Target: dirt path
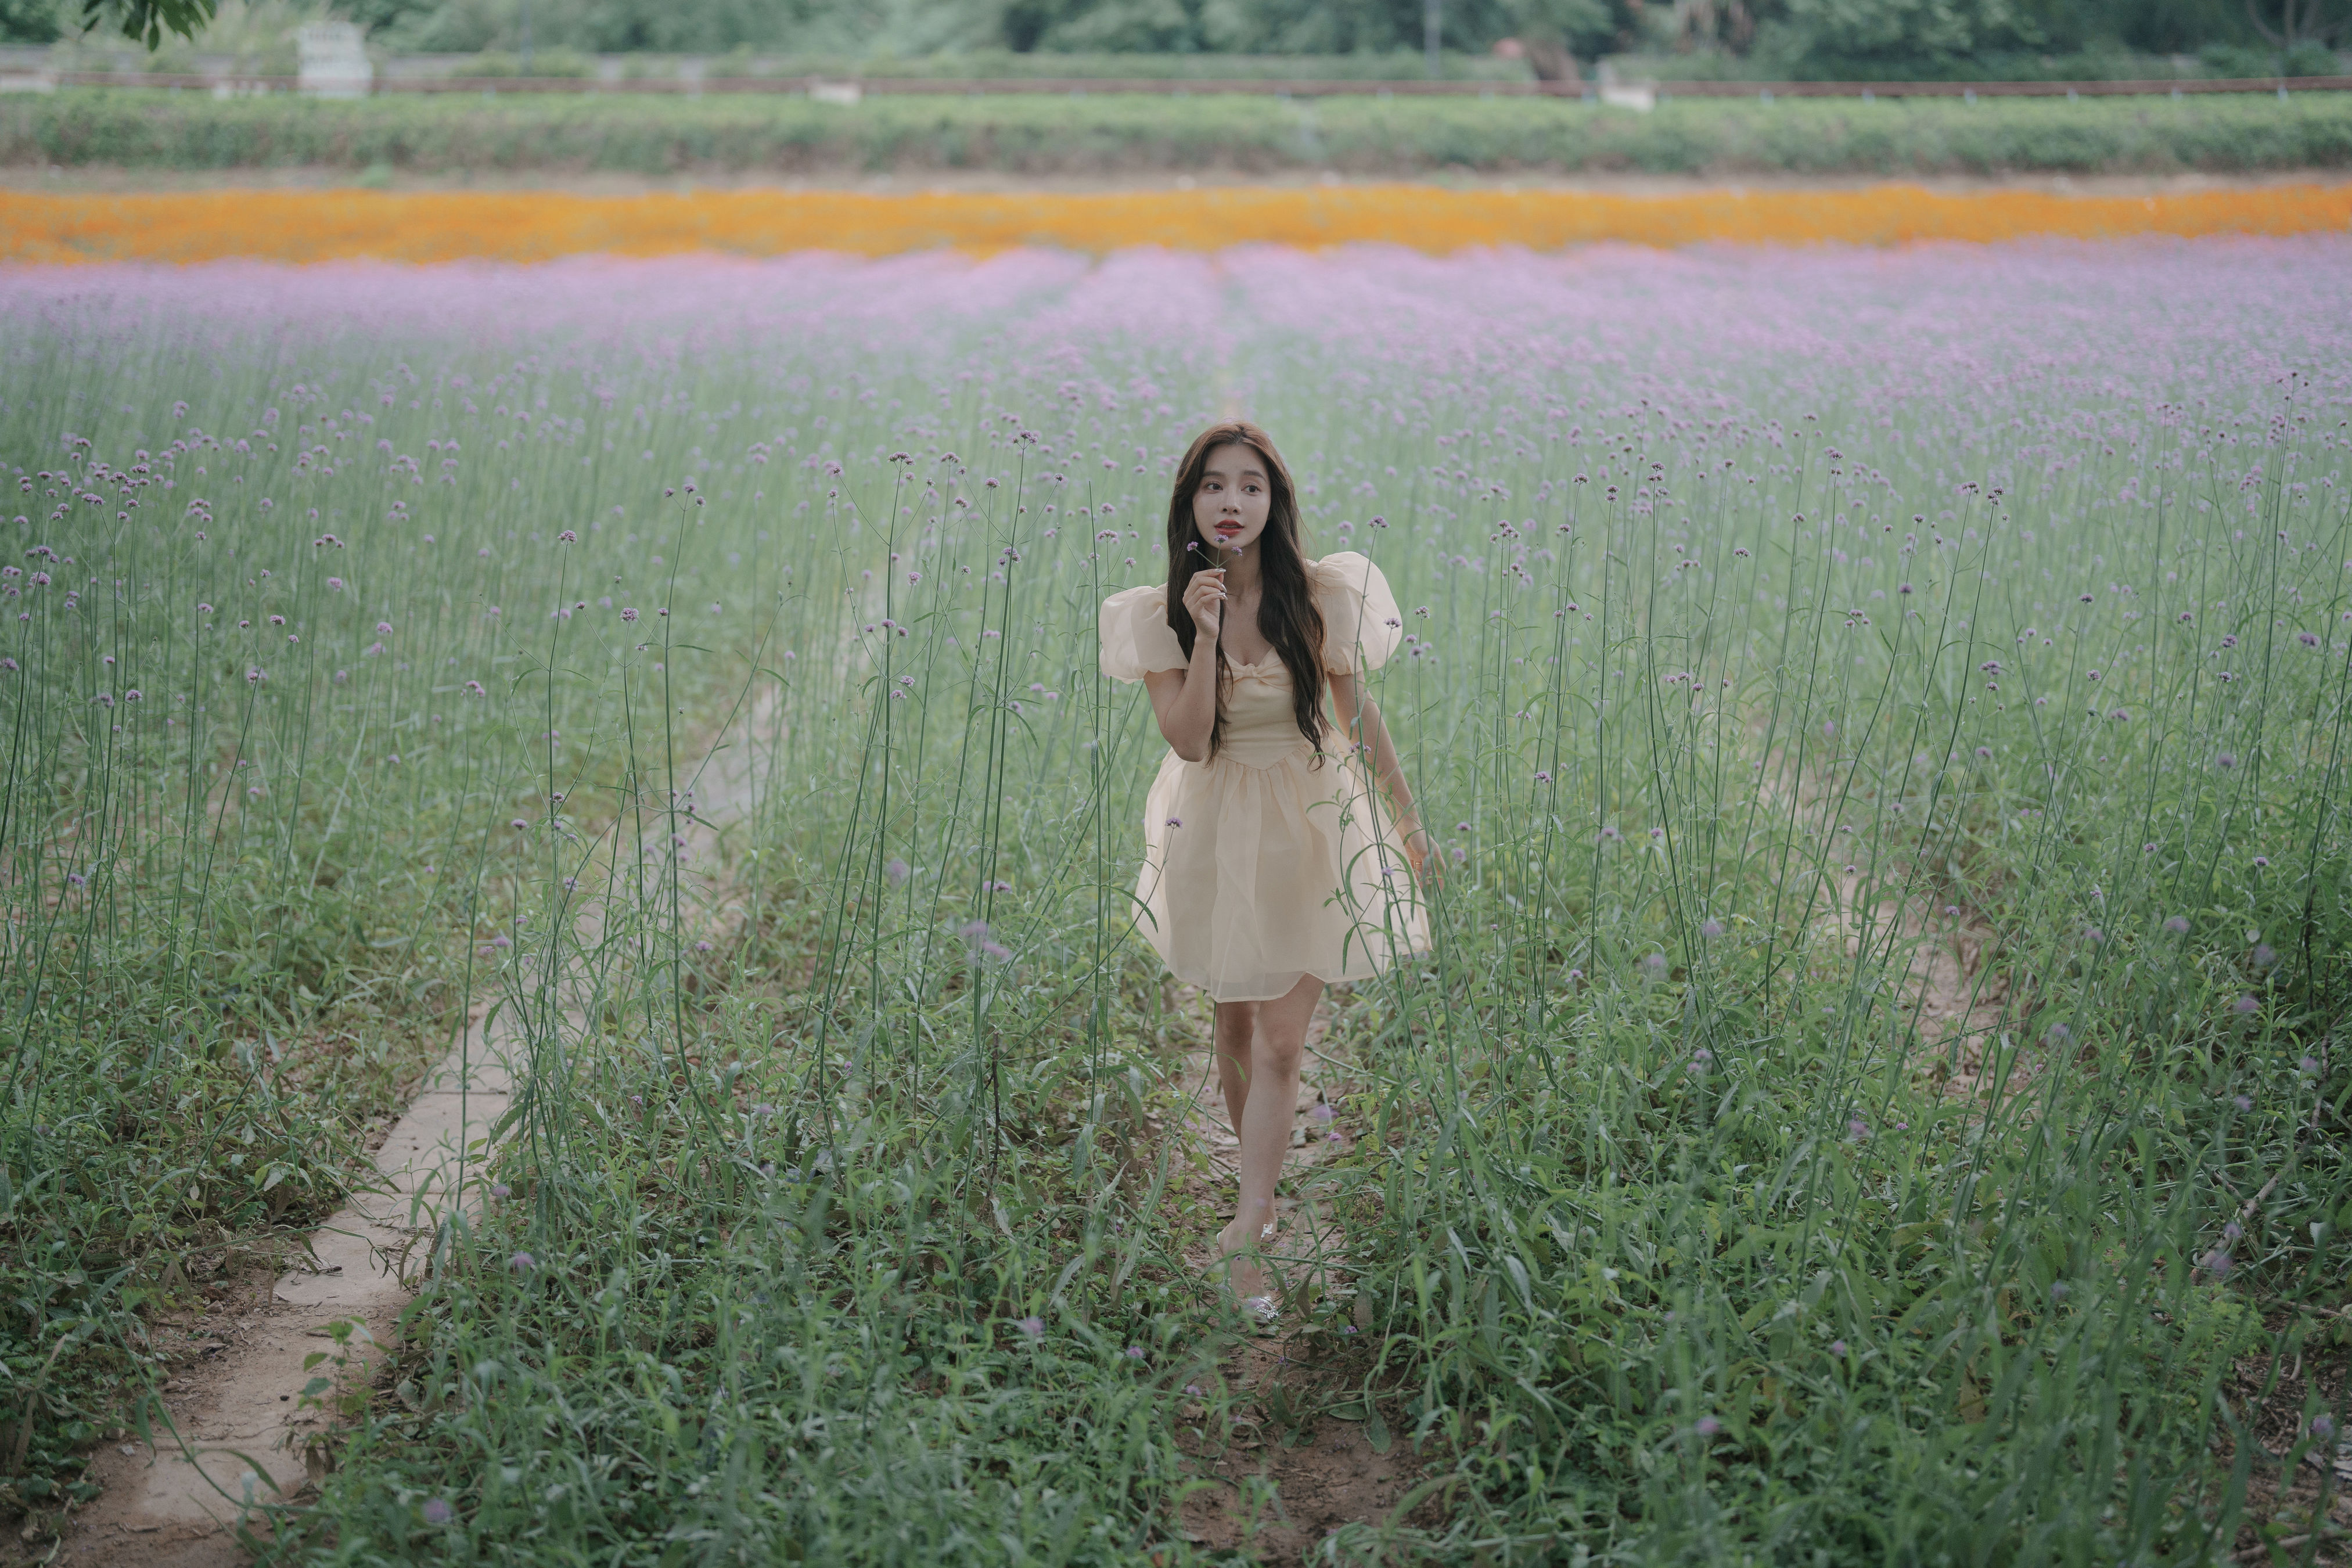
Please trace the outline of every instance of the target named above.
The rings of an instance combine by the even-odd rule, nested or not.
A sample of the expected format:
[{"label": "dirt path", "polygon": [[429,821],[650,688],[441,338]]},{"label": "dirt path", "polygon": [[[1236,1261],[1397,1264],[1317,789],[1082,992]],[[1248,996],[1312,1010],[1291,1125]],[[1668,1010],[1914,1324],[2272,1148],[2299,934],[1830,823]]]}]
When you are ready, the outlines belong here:
[{"label": "dirt path", "polygon": [[[232,1524],[247,1506],[294,1498],[310,1482],[310,1444],[328,1429],[327,1411],[302,1400],[307,1384],[324,1372],[362,1388],[414,1292],[415,1243],[427,1244],[444,1217],[479,1206],[478,1172],[495,1121],[507,1110],[520,1044],[502,1016],[485,1028],[478,1010],[452,1050],[431,1072],[375,1155],[377,1179],[311,1237],[315,1258],[274,1279],[268,1273],[240,1280],[211,1335],[191,1347],[199,1356],[164,1384],[155,1446],[126,1440],[102,1446],[90,1467],[102,1496],[68,1520],[58,1562],[210,1568],[249,1561]],[[331,1324],[353,1325],[339,1343]],[[327,1358],[315,1368],[303,1364],[315,1352]]]},{"label": "dirt path", "polygon": [[[1883,956],[1906,1013],[1916,1026],[1921,1068],[1947,1096],[1974,1097],[1997,1062],[2002,1025],[2011,1012],[2007,974],[1998,967],[1999,934],[1976,908],[1945,900],[1925,870],[1926,861],[1917,851],[1899,851],[1887,864],[1908,867],[1904,897],[1865,898],[1866,888],[1887,886],[1893,878],[1866,871],[1823,849],[1821,867],[1796,873],[1815,881],[1809,921],[1832,940],[1849,961],[1860,961],[1865,950]],[[1842,789],[1832,773],[1799,779],[1786,753],[1775,751],[1765,757],[1758,776],[1759,801],[1779,822],[1831,844],[1853,830],[1840,820]],[[1861,858],[1850,842],[1844,852]]]},{"label": "dirt path", "polygon": [[[1328,994],[1310,1021],[1277,1213],[1283,1217],[1276,1265],[1285,1280],[1283,1331],[1246,1342],[1229,1357],[1222,1372],[1237,1402],[1230,1442],[1221,1453],[1196,1453],[1197,1475],[1215,1484],[1188,1496],[1181,1512],[1181,1528],[1193,1541],[1219,1551],[1243,1550],[1268,1563],[1301,1563],[1319,1541],[1346,1523],[1381,1525],[1403,1510],[1416,1515],[1422,1467],[1412,1449],[1351,1399],[1308,1344],[1301,1321],[1310,1300],[1351,1294],[1343,1233],[1313,1176],[1319,1163],[1345,1147],[1354,1130],[1351,1104],[1358,1089],[1343,1054],[1327,1045],[1335,1009]],[[1192,1179],[1203,1207],[1222,1216],[1233,1209],[1239,1142],[1225,1115],[1210,1041],[1208,1004],[1194,987],[1179,988],[1179,1013],[1192,1023],[1181,1069],[1184,1131],[1207,1158],[1208,1175]],[[1213,1260],[1204,1237],[1190,1260],[1204,1270]]]},{"label": "dirt path", "polygon": [[[509,1108],[528,1049],[514,1011],[478,1002],[457,1044],[431,1071],[375,1154],[376,1177],[310,1237],[315,1264],[304,1258],[290,1272],[243,1280],[209,1331],[162,1390],[169,1429],[158,1422],[153,1447],[121,1436],[99,1448],[90,1469],[103,1494],[66,1520],[56,1563],[225,1568],[251,1560],[239,1540],[239,1521],[260,1522],[251,1506],[295,1500],[324,1468],[322,1443],[336,1418],[331,1405],[303,1397],[320,1376],[362,1394],[390,1347],[435,1238],[446,1220],[478,1212],[494,1128]],[[705,921],[723,918],[732,885],[718,850],[730,829],[752,820],[777,726],[775,696],[770,692],[724,734],[680,793],[690,806],[687,857]]]},{"label": "dirt path", "polygon": [[2009,988],[2000,972],[1991,964],[1999,936],[1979,912],[1963,905],[1937,903],[1933,890],[1915,891],[1907,900],[1882,899],[1864,910],[1863,877],[1851,872],[1831,874],[1827,924],[1841,937],[1849,958],[1857,955],[1865,940],[1873,951],[1888,954],[1890,972],[1916,1024],[1920,1047],[1937,1058],[1922,1065],[1948,1094],[1967,1098],[1977,1093],[1995,1059],[2001,1026],[2008,1015]]}]

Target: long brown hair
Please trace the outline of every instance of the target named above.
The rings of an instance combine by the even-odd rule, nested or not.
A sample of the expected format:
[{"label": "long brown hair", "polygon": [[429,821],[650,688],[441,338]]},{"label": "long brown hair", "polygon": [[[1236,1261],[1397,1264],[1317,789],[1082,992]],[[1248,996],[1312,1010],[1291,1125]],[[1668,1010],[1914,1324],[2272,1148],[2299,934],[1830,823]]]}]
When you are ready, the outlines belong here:
[{"label": "long brown hair", "polygon": [[[1254,448],[1265,461],[1272,493],[1267,520],[1260,540],[1258,626],[1286,667],[1292,679],[1294,716],[1300,732],[1318,748],[1323,742],[1321,651],[1326,626],[1313,598],[1303,553],[1295,486],[1284,462],[1266,432],[1248,421],[1230,420],[1210,426],[1193,440],[1176,473],[1169,509],[1167,543],[1171,564],[1166,616],[1188,660],[1192,656],[1197,630],[1182,598],[1195,573],[1211,567],[1200,548],[1193,507],[1210,451],[1222,445],[1239,444]],[[1222,647],[1218,647],[1219,699],[1209,753],[1214,755],[1222,737],[1227,667]]]}]

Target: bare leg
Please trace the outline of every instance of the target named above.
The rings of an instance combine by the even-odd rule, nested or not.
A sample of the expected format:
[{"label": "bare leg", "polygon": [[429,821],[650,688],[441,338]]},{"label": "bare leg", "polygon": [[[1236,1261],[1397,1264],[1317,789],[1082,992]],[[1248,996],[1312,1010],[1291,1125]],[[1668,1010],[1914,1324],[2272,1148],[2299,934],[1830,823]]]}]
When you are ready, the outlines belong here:
[{"label": "bare leg", "polygon": [[1236,1138],[1240,1138],[1249,1088],[1251,1047],[1257,1026],[1258,1011],[1263,1003],[1220,1003],[1214,1005],[1214,1063],[1230,1124]]},{"label": "bare leg", "polygon": [[[1285,996],[1263,1003],[1226,1005],[1219,1008],[1218,1068],[1240,1147],[1238,1213],[1217,1238],[1221,1258],[1271,1242],[1276,1232],[1275,1193],[1292,1130],[1307,1030],[1324,985],[1321,980],[1307,975]],[[1270,1294],[1272,1281],[1265,1269],[1248,1258],[1236,1258],[1229,1275],[1236,1294],[1245,1298]],[[1250,1009],[1250,1033],[1241,1036],[1242,1017],[1232,1018],[1237,1033],[1229,1044],[1225,1032],[1228,1010]]]}]

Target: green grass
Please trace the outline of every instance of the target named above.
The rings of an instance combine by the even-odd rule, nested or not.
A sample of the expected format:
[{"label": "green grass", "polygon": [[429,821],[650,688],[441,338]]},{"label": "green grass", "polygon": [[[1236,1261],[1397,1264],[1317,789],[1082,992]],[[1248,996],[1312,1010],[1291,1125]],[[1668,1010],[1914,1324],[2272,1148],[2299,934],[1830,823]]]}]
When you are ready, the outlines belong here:
[{"label": "green grass", "polygon": [[[2299,1462],[2344,1408],[2347,1089],[2341,1027],[2352,941],[2344,243],[2341,239],[1735,258],[1299,256],[592,261],[530,269],[96,269],[11,277],[5,449],[32,484],[19,556],[7,704],[8,1360],[33,1424],[17,1496],[49,1508],[205,1247],[259,1245],[340,1192],[374,1044],[447,1030],[462,995],[497,994],[523,1016],[531,1073],[481,1215],[444,1231],[394,1363],[282,1549],[312,1563],[1188,1563],[1176,1502],[1240,1421],[1295,1439],[1320,1408],[1365,1402],[1451,1499],[1433,1527],[1350,1526],[1319,1548],[1335,1561],[2200,1563],[2328,1517]],[[1449,860],[1430,958],[1333,999],[1357,1085],[1312,1192],[1344,1226],[1347,1256],[1292,1300],[1294,1361],[1271,1387],[1231,1382],[1232,1328],[1185,1261],[1220,1218],[1191,1195],[1168,1073],[1197,1022],[1127,931],[1142,786],[1163,751],[1140,693],[1095,673],[1096,607],[1111,588],[1152,579],[1165,464],[1229,398],[1272,426],[1301,476],[1311,549],[1363,548],[1395,584],[1412,639],[1375,683]],[[702,739],[739,704],[774,717],[761,786],[727,847],[738,899],[699,910],[672,854]],[[1935,1027],[1906,977],[1962,936],[1986,947],[1971,1033]]]},{"label": "green grass", "polygon": [[845,176],[887,171],[1121,174],[1336,169],[1360,175],[1444,174],[1936,174],[2242,172],[2343,168],[2352,163],[2352,95],[2082,100],[1668,101],[1648,115],[1572,102],[1513,100],[1301,100],[1024,96],[952,100],[876,98],[848,108],[793,97],[666,99],[385,97],[356,102],[210,98],[136,90],[79,89],[0,100],[0,163],[168,170],[380,166],[418,174],[510,172],[741,173]]}]

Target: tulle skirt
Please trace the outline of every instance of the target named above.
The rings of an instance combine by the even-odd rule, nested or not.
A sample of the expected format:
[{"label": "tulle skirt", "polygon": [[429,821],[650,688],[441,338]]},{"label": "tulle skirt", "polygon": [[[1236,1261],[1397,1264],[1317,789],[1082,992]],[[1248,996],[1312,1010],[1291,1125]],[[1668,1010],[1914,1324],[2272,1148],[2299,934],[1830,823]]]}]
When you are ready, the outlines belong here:
[{"label": "tulle skirt", "polygon": [[1191,763],[1170,752],[1148,793],[1145,859],[1138,884],[1138,927],[1173,973],[1220,1002],[1270,1000],[1286,994],[1307,974],[1329,982],[1363,980],[1429,945],[1426,915],[1388,808],[1365,788],[1360,773],[1339,754],[1317,752],[1296,735],[1294,750],[1261,765],[1225,752],[1207,763]]}]

